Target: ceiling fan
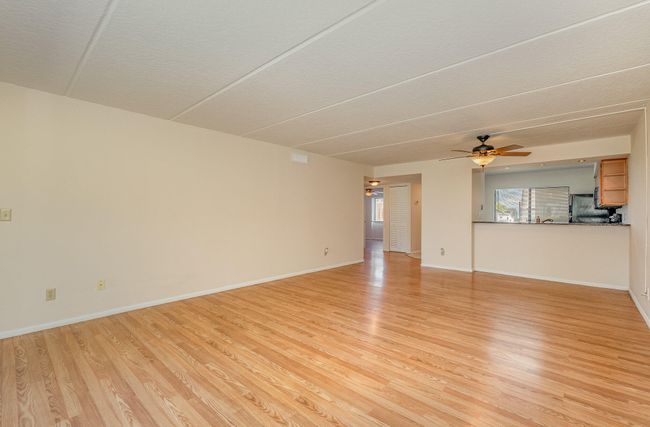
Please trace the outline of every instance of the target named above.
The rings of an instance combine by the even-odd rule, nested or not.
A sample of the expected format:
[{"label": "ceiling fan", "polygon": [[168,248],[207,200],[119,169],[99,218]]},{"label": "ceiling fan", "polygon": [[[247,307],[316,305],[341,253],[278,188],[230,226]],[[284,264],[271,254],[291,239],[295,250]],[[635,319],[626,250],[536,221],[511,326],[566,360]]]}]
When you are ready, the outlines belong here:
[{"label": "ceiling fan", "polygon": [[468,153],[469,155],[460,156],[442,159],[440,160],[449,160],[461,158],[471,158],[473,162],[479,165],[483,168],[494,160],[498,156],[527,156],[531,154],[531,152],[513,152],[513,150],[517,150],[525,147],[518,145],[513,145],[497,148],[496,149],[491,145],[486,144],[486,141],[491,137],[488,135],[481,135],[476,138],[481,142],[481,145],[474,147],[472,151],[462,150],[450,150],[457,152]]}]

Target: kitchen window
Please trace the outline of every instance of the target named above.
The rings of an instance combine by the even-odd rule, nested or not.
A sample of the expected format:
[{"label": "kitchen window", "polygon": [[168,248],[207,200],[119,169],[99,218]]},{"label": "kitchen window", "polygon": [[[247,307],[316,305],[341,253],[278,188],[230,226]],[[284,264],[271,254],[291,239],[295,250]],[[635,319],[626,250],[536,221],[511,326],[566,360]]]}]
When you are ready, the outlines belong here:
[{"label": "kitchen window", "polygon": [[499,189],[495,189],[495,222],[532,223],[538,222],[550,222],[569,223],[569,186],[557,187],[521,188]]},{"label": "kitchen window", "polygon": [[372,221],[377,222],[383,222],[384,220],[384,199],[382,198],[372,198]]}]

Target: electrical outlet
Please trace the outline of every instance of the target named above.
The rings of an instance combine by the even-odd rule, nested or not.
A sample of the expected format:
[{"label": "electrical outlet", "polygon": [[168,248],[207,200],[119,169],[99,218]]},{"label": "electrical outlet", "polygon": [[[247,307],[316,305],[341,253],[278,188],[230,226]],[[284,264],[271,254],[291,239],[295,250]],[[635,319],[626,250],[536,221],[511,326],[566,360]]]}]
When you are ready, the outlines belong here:
[{"label": "electrical outlet", "polygon": [[11,221],[12,217],[12,210],[7,208],[0,208],[0,221]]},{"label": "electrical outlet", "polygon": [[99,280],[96,287],[98,291],[101,291],[106,289],[106,285],[105,280],[101,279],[103,280]]},{"label": "electrical outlet", "polygon": [[440,254],[441,256],[445,256],[445,250],[444,248],[440,248]]},{"label": "electrical outlet", "polygon": [[56,288],[47,288],[46,291],[45,300],[48,301],[52,301],[56,299]]},{"label": "electrical outlet", "polygon": [[324,248],[324,256],[327,256],[329,251],[329,248],[325,247],[327,248]]}]

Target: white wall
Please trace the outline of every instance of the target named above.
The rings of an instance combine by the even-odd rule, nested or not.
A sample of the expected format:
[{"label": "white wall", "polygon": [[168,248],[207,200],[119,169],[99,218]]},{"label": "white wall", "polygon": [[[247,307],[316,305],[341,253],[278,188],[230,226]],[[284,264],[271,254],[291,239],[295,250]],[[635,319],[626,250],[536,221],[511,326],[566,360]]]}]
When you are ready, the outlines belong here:
[{"label": "white wall", "polygon": [[382,234],[383,242],[383,251],[390,251],[390,191],[388,186],[383,186],[384,204],[384,219],[383,236]]},{"label": "white wall", "polygon": [[421,250],[421,183],[417,182],[415,183],[411,183],[411,252],[417,252]]},{"label": "white wall", "polygon": [[[483,197],[484,210],[479,215],[481,220],[488,221],[495,221],[495,189],[512,188],[545,187],[570,186],[570,194],[584,194],[589,193],[593,194],[595,186],[594,172],[593,166],[579,167],[545,170],[534,170],[523,172],[485,174],[485,194],[473,198],[475,204]],[[480,181],[482,179],[479,173],[475,173],[472,179]],[[480,211],[480,206],[473,206],[473,212]],[[475,183],[474,188],[479,189],[480,184]]]},{"label": "white wall", "polygon": [[489,207],[486,203],[485,198],[485,174],[474,169],[472,176],[472,217],[473,221],[486,220],[485,215],[488,210],[489,212]]},{"label": "white wall", "polygon": [[[0,222],[0,336],[8,331],[186,294],[210,290],[265,278],[361,260],[363,256],[363,194],[360,190],[367,167],[311,154],[308,166],[290,162],[288,148],[0,83],[0,207],[13,209],[13,222]],[[47,287],[57,287],[57,301],[46,303],[43,298]],[[95,290],[98,279],[106,279],[107,289],[101,292]],[[322,255],[324,247],[329,247],[329,256]]]},{"label": "white wall", "polygon": [[558,225],[540,224],[495,224],[475,223],[474,228],[474,270],[563,282],[620,289],[629,289],[629,235],[630,227],[624,226]]},{"label": "white wall", "polygon": [[[374,176],[391,176],[417,174],[422,174],[421,203],[421,247],[422,265],[469,271],[471,267],[471,179],[473,162],[441,162],[434,160],[375,167]],[[441,255],[440,248],[445,248],[445,255]]]},{"label": "white wall", "polygon": [[648,226],[649,228],[647,207],[649,195],[648,174],[648,149],[647,130],[648,114],[647,109],[635,128],[632,135],[631,154],[628,160],[629,176],[629,203],[627,211],[631,226],[630,235],[630,293],[647,321],[650,327],[650,302],[644,292],[648,279]]}]

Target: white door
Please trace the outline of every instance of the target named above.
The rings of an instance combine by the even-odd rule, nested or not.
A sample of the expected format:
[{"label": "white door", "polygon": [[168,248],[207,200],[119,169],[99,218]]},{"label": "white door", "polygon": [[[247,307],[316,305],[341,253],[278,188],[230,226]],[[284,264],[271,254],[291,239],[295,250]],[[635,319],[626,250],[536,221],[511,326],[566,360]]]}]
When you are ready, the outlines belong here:
[{"label": "white door", "polygon": [[390,207],[389,211],[390,215],[389,221],[390,227],[390,251],[403,252],[410,252],[410,224],[411,220],[410,205],[410,185],[400,185],[390,186],[390,200],[389,198]]}]

